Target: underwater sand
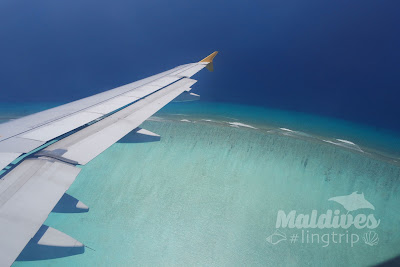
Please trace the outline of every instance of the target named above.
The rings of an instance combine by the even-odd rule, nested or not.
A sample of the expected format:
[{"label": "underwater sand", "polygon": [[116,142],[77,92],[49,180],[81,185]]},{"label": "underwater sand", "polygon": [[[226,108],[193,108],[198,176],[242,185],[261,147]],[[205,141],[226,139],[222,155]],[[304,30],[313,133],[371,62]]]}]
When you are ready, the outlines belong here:
[{"label": "underwater sand", "polygon": [[[397,160],[397,137],[335,121],[319,118],[299,120],[291,120],[268,111],[263,115],[273,121],[264,121],[261,110],[232,105],[198,104],[190,104],[168,106],[141,126],[162,136],[161,141],[148,143],[126,143],[129,137],[116,144],[85,166],[68,192],[91,208],[88,213],[70,214],[51,213],[45,224],[68,234],[93,249],[86,249],[84,254],[44,261],[15,262],[13,266],[232,266],[336,266],[351,265],[358,266],[373,265],[400,255],[400,235],[398,229],[400,221],[400,167]],[[320,212],[338,209],[344,215],[347,211],[337,203],[327,200],[332,197],[350,194],[355,191],[363,192],[366,199],[375,206],[375,210],[363,210],[368,214],[372,212],[380,221],[379,227],[373,230],[379,235],[379,244],[370,247],[361,240],[352,247],[348,244],[312,244],[290,243],[289,239],[273,246],[266,240],[274,231],[278,210],[309,213],[314,209]],[[348,229],[352,233],[363,234],[367,229]],[[281,229],[288,235],[302,230],[296,229]],[[337,132],[330,132],[329,124],[321,122],[331,122]],[[332,232],[318,229],[317,233]]]}]

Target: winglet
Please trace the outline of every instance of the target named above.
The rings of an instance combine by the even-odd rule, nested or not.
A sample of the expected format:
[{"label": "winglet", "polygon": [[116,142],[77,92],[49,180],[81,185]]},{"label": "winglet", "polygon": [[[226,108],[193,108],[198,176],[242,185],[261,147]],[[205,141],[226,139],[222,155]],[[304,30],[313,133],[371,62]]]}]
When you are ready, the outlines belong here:
[{"label": "winglet", "polygon": [[218,53],[218,51],[216,51],[214,52],[199,62],[205,62],[212,63],[214,58]]},{"label": "winglet", "polygon": [[214,57],[218,54],[218,51],[216,51],[214,52],[199,62],[204,62],[209,63],[206,67],[209,71],[213,71],[213,61]]}]

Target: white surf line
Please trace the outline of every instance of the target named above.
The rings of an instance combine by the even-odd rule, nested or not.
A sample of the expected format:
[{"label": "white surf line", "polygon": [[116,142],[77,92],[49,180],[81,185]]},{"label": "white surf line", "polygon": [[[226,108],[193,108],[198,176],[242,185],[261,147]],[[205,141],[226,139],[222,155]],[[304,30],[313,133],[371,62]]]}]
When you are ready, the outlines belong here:
[{"label": "white surf line", "polygon": [[294,132],[294,131],[287,128],[278,128],[284,131],[293,132]]},{"label": "white surf line", "polygon": [[354,150],[365,153],[359,146],[352,142],[346,140],[336,139],[340,142],[329,141],[331,140],[326,140],[322,139],[322,141],[335,145],[346,148]]},{"label": "white surf line", "polygon": [[228,122],[226,123],[230,124],[230,126],[238,128],[241,127],[245,127],[253,129],[259,129],[250,125],[246,124],[245,124],[238,122]]},{"label": "white surf line", "polygon": [[184,122],[189,122],[190,124],[191,121],[186,119],[182,119],[179,121]]},{"label": "white surf line", "polygon": [[307,137],[305,138],[310,138],[319,139],[317,138],[311,134],[306,133],[301,131],[296,131],[286,128],[279,128],[282,132],[280,133],[286,136],[303,137],[301,138]]},{"label": "white surf line", "polygon": [[356,145],[356,144],[350,141],[341,139],[335,139],[341,142],[346,143],[352,145]]}]

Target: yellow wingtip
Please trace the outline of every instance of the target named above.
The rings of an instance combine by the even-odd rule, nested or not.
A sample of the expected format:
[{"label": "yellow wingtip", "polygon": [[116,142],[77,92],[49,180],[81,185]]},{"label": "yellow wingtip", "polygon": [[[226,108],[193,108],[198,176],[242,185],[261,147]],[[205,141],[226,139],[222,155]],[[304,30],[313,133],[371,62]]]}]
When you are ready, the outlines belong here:
[{"label": "yellow wingtip", "polygon": [[218,51],[216,51],[214,52],[205,58],[200,61],[201,62],[205,62],[212,63],[214,58],[218,53]]}]

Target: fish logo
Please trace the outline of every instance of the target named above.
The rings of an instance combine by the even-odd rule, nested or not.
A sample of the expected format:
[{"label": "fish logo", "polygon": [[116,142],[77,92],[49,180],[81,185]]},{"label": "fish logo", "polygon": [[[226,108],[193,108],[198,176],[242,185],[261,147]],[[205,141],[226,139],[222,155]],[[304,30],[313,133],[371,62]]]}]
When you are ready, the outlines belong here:
[{"label": "fish logo", "polygon": [[285,241],[287,240],[286,235],[277,229],[276,229],[274,233],[266,238],[267,241],[273,245],[275,245],[283,241]]},{"label": "fish logo", "polygon": [[375,210],[375,208],[370,202],[366,200],[363,193],[359,194],[358,195],[357,191],[349,195],[333,197],[327,200],[332,201],[334,201],[342,205],[347,211],[347,213],[360,209],[370,209]]}]

